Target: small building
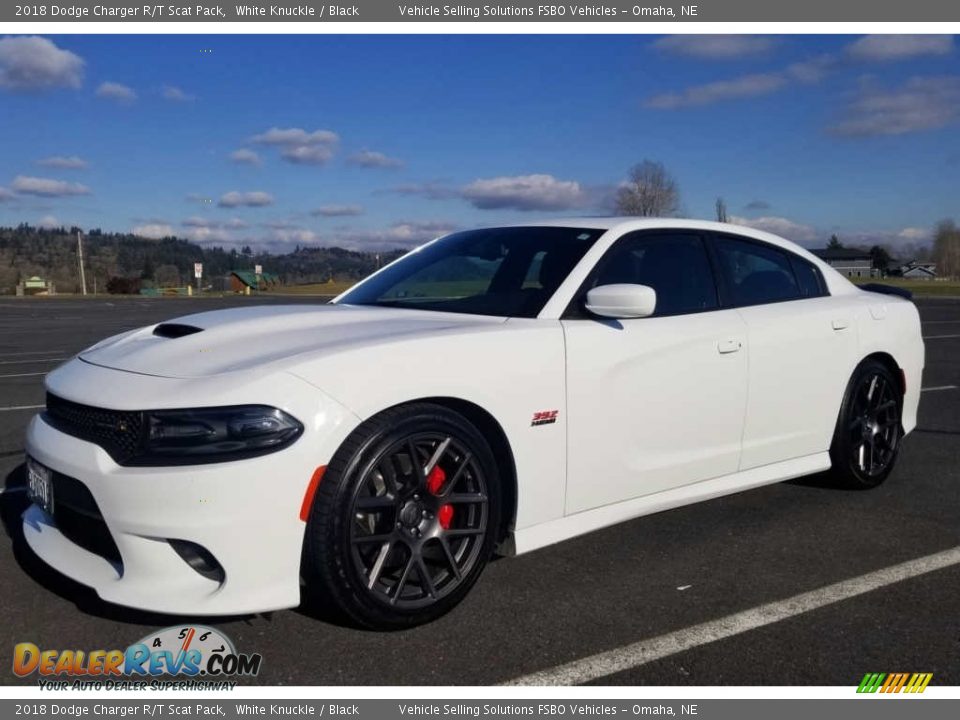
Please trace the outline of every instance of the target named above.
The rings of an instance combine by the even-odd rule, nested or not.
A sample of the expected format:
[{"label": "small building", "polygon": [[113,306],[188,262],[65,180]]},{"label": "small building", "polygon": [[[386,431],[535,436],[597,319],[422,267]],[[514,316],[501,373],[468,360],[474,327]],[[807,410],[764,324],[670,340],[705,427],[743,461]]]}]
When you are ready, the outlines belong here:
[{"label": "small building", "polygon": [[244,293],[252,290],[263,291],[270,290],[280,285],[280,279],[278,274],[263,272],[259,276],[252,271],[231,271],[229,278],[231,292],[240,293]]},{"label": "small building", "polygon": [[849,278],[871,278],[876,276],[878,272],[873,266],[873,259],[868,251],[854,248],[826,248],[810,250],[812,253],[830,265],[839,272]]},{"label": "small building", "polygon": [[901,277],[909,279],[931,280],[936,279],[936,267],[935,263],[929,262],[911,261],[901,266]]}]

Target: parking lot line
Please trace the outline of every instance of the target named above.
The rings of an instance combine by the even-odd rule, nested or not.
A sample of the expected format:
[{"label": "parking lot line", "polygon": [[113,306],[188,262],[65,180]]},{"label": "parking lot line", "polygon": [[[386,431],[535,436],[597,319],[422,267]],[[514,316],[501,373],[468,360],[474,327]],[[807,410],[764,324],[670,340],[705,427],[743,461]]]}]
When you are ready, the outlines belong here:
[{"label": "parking lot line", "polygon": [[27,359],[15,360],[0,360],[0,365],[25,364],[34,364],[48,362],[56,362],[67,358],[64,356],[58,356],[60,357]]},{"label": "parking lot line", "polygon": [[22,406],[16,406],[0,407],[0,412],[15,411],[38,409],[45,407],[44,405],[26,405]]},{"label": "parking lot line", "polygon": [[954,390],[959,388],[955,385],[945,385],[943,386],[936,386],[924,388],[921,389],[921,392],[932,392],[937,391]]},{"label": "parking lot line", "polygon": [[511,685],[568,685],[581,684],[650,663],[709,643],[728,638],[871,592],[875,590],[939,570],[960,564],[960,546],[922,557],[797,595],[670,633],[638,642],[514,679],[504,684]]},{"label": "parking lot line", "polygon": [[56,350],[40,351],[14,352],[10,353],[0,353],[0,357],[19,357],[31,355],[48,355],[69,352],[61,349]]},{"label": "parking lot line", "polygon": [[0,379],[7,378],[14,378],[36,376],[40,376],[48,374],[48,371],[41,372],[22,373],[16,374],[8,374],[0,375]]},{"label": "parking lot line", "polygon": [[949,334],[947,335],[927,336],[923,336],[923,340],[943,339],[960,338],[960,334]]}]

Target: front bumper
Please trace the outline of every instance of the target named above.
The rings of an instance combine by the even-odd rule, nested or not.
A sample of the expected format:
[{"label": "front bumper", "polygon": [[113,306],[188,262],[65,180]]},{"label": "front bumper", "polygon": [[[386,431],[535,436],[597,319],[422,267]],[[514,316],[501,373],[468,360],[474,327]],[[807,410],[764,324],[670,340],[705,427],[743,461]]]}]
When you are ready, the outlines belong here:
[{"label": "front bumper", "polygon": [[[300,601],[300,562],[305,524],[299,519],[301,505],[314,470],[328,460],[358,419],[312,386],[291,375],[274,376],[269,382],[273,405],[281,406],[305,424],[304,434],[291,446],[275,453],[249,459],[198,466],[166,467],[125,467],[117,465],[101,447],[60,432],[38,415],[29,422],[26,453],[55,472],[81,482],[88,489],[119,552],[119,562],[84,548],[58,527],[56,519],[32,504],[23,515],[23,530],[27,543],[40,558],[65,575],[94,589],[103,600],[145,610],[175,614],[212,615],[252,613],[296,606]],[[103,387],[103,382],[137,385],[134,397],[151,397],[155,391],[168,398],[181,395],[173,385],[180,381],[142,376],[90,366],[74,368],[86,381],[82,387]],[[222,582],[195,571],[168,541],[188,541],[206,549],[223,569]],[[81,387],[50,376],[50,389],[78,402],[93,403],[70,389]],[[238,383],[246,402],[267,402],[250,384]],[[183,393],[193,405],[211,405],[194,395]],[[229,393],[217,392],[217,403],[230,404]],[[155,398],[148,407],[162,407]]]}]

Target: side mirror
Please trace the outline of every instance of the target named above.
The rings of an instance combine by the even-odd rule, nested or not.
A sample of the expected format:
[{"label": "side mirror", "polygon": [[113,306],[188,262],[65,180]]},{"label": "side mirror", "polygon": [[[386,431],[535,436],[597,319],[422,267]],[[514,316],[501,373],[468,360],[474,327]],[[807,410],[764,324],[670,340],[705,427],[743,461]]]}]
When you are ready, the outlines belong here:
[{"label": "side mirror", "polygon": [[596,287],[587,292],[585,307],[588,311],[602,317],[623,319],[648,317],[654,313],[656,305],[656,291],[649,286],[636,284],[611,284]]}]

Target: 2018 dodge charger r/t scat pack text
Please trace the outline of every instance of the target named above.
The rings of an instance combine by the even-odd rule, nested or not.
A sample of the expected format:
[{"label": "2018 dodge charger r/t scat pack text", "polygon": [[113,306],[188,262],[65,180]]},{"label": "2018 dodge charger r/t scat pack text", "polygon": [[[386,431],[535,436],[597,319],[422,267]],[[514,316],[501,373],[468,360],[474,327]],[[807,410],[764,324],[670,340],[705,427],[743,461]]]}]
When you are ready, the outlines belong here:
[{"label": "2018 dodge charger r/t scat pack text", "polygon": [[200,313],[119,335],[85,350],[46,377],[47,409],[31,420],[27,438],[29,507],[23,516],[26,541],[44,561],[115,603],[161,612],[210,615],[264,611],[299,605],[302,584],[318,589],[358,623],[383,629],[432,620],[457,604],[475,583],[492,552],[520,554],[630,518],[828,469],[837,483],[858,489],[876,486],[892,471],[903,436],[915,427],[924,356],[917,310],[907,298],[859,289],[810,253],[774,235],[731,225],[681,220],[585,219],[460,232],[426,243],[326,305],[259,306]]}]

